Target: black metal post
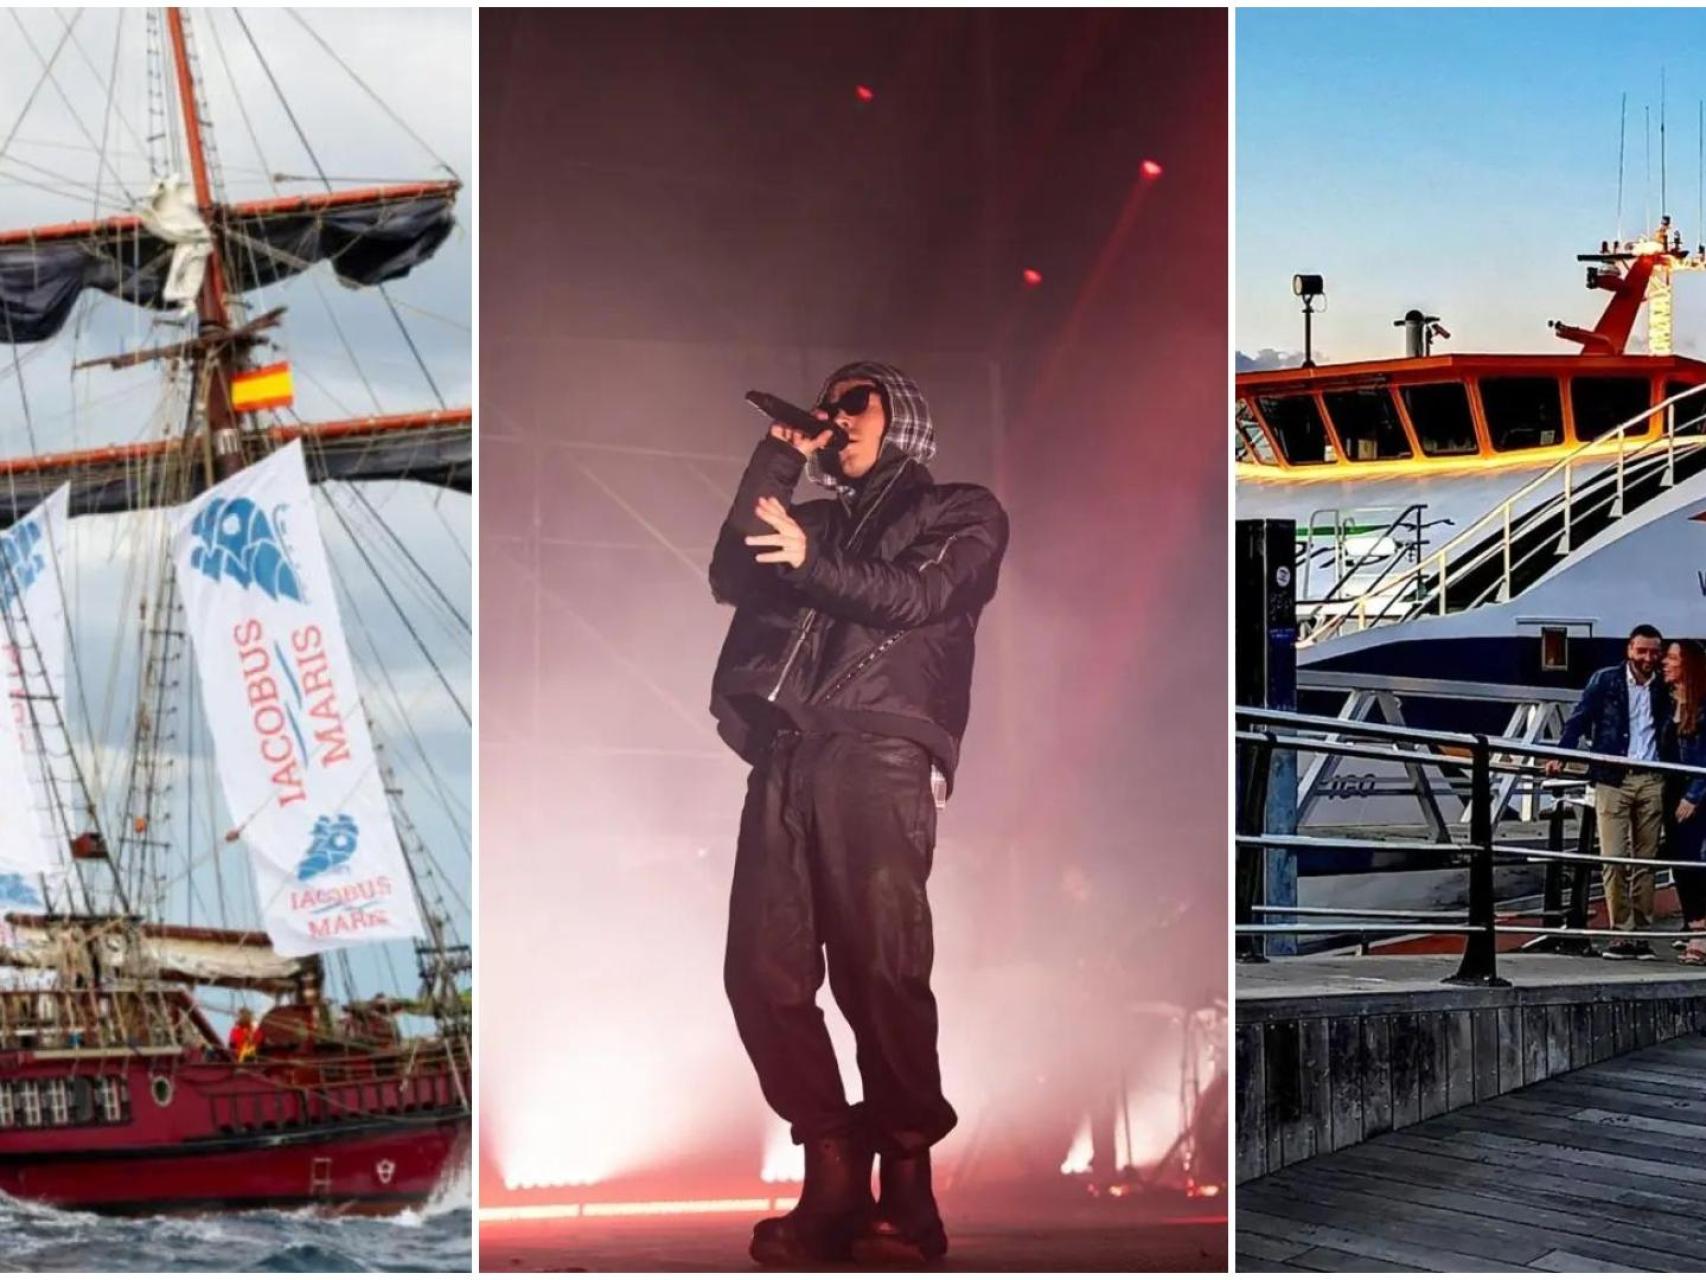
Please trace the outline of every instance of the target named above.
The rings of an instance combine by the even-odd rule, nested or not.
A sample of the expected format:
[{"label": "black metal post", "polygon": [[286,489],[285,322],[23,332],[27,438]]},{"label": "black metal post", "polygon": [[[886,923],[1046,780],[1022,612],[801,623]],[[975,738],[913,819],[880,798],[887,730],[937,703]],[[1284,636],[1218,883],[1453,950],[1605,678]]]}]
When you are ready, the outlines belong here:
[{"label": "black metal post", "polygon": [[1472,752],[1471,841],[1469,924],[1473,930],[1466,938],[1462,960],[1458,972],[1444,981],[1453,984],[1491,987],[1510,985],[1497,976],[1493,858],[1492,788],[1490,764],[1491,748],[1485,735],[1477,735]]},{"label": "black metal post", "polygon": [[[1262,742],[1240,744],[1244,764],[1236,833],[1240,836],[1260,836],[1265,832],[1270,774],[1275,749],[1271,731]],[[1263,888],[1266,859],[1266,848],[1256,845],[1236,845],[1235,850],[1235,924],[1255,924],[1254,907]],[[1266,963],[1265,935],[1237,935],[1236,958],[1238,962]]]},{"label": "black metal post", "polygon": [[[1567,923],[1570,928],[1583,929],[1588,928],[1591,884],[1596,869],[1585,863],[1575,863]],[[1582,816],[1577,849],[1579,853],[1597,855],[1599,851],[1597,832],[1597,814],[1592,819],[1584,809]],[[1575,944],[1571,950],[1572,954],[1594,957],[1597,953],[1591,937],[1565,938],[1566,943]]]}]

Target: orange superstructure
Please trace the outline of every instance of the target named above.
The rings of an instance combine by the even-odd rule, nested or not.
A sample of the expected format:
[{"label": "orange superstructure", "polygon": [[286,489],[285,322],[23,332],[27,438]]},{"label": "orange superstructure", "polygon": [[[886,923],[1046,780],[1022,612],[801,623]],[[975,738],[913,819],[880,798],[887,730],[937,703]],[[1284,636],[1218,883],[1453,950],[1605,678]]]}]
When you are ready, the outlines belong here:
[{"label": "orange superstructure", "polygon": [[1483,355],[1451,354],[1246,373],[1237,377],[1235,444],[1239,464],[1251,475],[1302,478],[1311,475],[1388,474],[1549,462],[1600,438],[1647,407],[1653,409],[1648,429],[1625,432],[1627,446],[1657,436],[1667,429],[1661,403],[1682,391],[1706,382],[1706,362],[1679,356]]}]

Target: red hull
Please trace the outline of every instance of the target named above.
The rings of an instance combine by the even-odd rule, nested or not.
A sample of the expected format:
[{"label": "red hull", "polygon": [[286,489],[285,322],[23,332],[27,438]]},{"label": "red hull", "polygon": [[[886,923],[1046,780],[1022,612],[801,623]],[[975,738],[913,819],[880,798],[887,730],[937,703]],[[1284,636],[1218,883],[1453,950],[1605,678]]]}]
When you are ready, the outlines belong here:
[{"label": "red hull", "polygon": [[468,1143],[469,1121],[464,1118],[416,1123],[376,1122],[369,1132],[352,1125],[341,1131],[271,1135],[224,1142],[67,1155],[46,1154],[18,1163],[8,1158],[0,1168],[0,1192],[65,1208],[112,1213],[178,1213],[217,1210],[318,1207],[337,1213],[388,1213],[425,1203]]},{"label": "red hull", "polygon": [[334,1074],[323,1063],[246,1065],[225,1062],[56,1060],[42,1055],[0,1070],[0,1192],[65,1208],[114,1213],[172,1213],[233,1209],[322,1207],[329,1212],[386,1213],[425,1203],[469,1147],[470,1117],[462,1104],[466,1082],[448,1067],[396,1076],[357,1073],[358,1062],[345,1059]]}]

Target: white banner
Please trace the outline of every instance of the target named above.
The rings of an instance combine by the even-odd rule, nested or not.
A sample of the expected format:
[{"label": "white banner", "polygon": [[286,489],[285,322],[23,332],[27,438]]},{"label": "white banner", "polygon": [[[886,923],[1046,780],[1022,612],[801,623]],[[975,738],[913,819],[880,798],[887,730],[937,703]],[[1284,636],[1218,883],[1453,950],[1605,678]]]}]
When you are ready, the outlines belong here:
[{"label": "white banner", "polygon": [[182,508],[174,531],[172,557],[184,602],[225,797],[234,823],[251,849],[265,926],[277,952],[291,956],[422,934],[413,892],[372,748],[298,441],[223,482]]},{"label": "white banner", "polygon": [[0,734],[0,910],[42,910],[41,877],[56,879],[66,873],[70,831],[65,813],[76,811],[69,786],[69,744],[65,731],[66,701],[65,663],[67,632],[62,563],[68,549],[69,486],[63,486],[0,535],[0,659],[5,674],[12,732]]}]

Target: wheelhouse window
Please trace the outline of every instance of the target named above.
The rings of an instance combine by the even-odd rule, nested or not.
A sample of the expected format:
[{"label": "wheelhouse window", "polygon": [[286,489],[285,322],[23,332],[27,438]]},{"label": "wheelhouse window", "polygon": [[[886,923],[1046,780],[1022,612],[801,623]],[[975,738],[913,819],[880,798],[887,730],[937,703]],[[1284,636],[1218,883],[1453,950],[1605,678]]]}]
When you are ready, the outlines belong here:
[{"label": "wheelhouse window", "polygon": [[1449,382],[1406,386],[1400,391],[1423,453],[1431,457],[1473,455],[1479,450],[1466,389],[1461,383]]},{"label": "wheelhouse window", "polygon": [[1244,400],[1237,400],[1235,404],[1235,434],[1236,456],[1239,461],[1250,461],[1273,466],[1276,461],[1273,450],[1249,406]]},{"label": "wheelhouse window", "polygon": [[1333,448],[1313,395],[1306,393],[1281,396],[1258,397],[1258,406],[1287,461],[1294,466],[1317,465],[1334,461]]},{"label": "wheelhouse window", "polygon": [[[1577,441],[1595,441],[1651,407],[1650,383],[1644,378],[1597,376],[1587,377],[1578,376],[1571,379],[1571,400]],[[1629,429],[1625,436],[1632,439],[1645,436],[1648,428],[1637,425]]]},{"label": "wheelhouse window", "polygon": [[[1675,431],[1680,434],[1694,434],[1706,432],[1706,391],[1699,391],[1672,406]],[[1670,381],[1665,384],[1663,396],[1668,400],[1700,384]]]},{"label": "wheelhouse window", "polygon": [[1564,439],[1561,396],[1557,379],[1549,377],[1497,377],[1483,379],[1480,384],[1481,398],[1491,444],[1495,451],[1504,452],[1560,445]]},{"label": "wheelhouse window", "polygon": [[1347,460],[1357,462],[1404,458],[1411,456],[1411,448],[1388,390],[1383,387],[1367,387],[1324,393],[1322,398]]}]

